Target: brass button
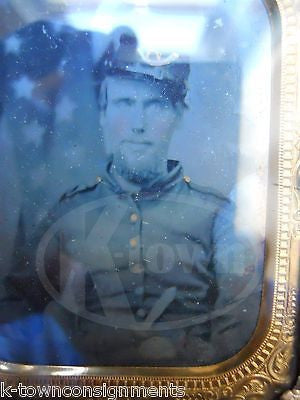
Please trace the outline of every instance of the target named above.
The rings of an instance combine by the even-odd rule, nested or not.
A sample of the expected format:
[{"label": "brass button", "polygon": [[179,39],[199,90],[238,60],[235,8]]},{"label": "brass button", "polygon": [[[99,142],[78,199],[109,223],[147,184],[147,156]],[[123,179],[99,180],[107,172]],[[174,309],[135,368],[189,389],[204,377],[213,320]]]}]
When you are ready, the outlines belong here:
[{"label": "brass button", "polygon": [[137,247],[137,243],[138,245],[137,239],[133,238],[131,239],[130,240],[130,246],[133,248]]},{"label": "brass button", "polygon": [[137,310],[136,315],[141,318],[144,318],[146,315],[146,311],[142,308],[141,308]]},{"label": "brass button", "polygon": [[132,273],[139,274],[144,272],[144,266],[141,264],[134,264],[130,269]]},{"label": "brass button", "polygon": [[138,216],[136,213],[132,213],[130,216],[130,220],[132,223],[136,223],[137,222],[139,217]]},{"label": "brass button", "polygon": [[97,176],[96,179],[96,183],[101,183],[102,181],[102,177],[101,176]]},{"label": "brass button", "polygon": [[190,183],[191,182],[191,178],[188,176],[184,176],[184,178],[183,178],[186,183]]}]

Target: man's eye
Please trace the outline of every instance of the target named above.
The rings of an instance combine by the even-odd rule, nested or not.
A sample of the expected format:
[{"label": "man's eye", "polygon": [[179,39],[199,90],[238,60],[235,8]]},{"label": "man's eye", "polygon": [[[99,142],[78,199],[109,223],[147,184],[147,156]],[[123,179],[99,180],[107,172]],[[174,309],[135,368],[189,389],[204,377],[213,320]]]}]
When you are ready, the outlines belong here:
[{"label": "man's eye", "polygon": [[162,109],[167,108],[167,103],[165,101],[157,100],[152,100],[154,101],[149,101],[146,106],[147,107],[152,107]]},{"label": "man's eye", "polygon": [[120,99],[116,100],[115,104],[122,106],[129,106],[133,105],[134,101],[132,99],[126,98],[122,98],[124,99]]}]

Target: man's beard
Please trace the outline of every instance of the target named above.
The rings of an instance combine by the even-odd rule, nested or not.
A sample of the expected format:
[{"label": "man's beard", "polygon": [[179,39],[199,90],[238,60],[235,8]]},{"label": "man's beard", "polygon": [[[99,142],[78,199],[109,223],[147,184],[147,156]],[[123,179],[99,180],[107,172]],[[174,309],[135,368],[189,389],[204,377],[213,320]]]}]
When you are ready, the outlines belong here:
[{"label": "man's beard", "polygon": [[113,158],[113,163],[116,173],[128,181],[139,185],[142,187],[147,186],[151,182],[164,174],[164,169],[159,160],[155,159],[147,162],[136,162],[134,166],[130,165],[131,164],[124,155],[119,154],[118,156]]}]

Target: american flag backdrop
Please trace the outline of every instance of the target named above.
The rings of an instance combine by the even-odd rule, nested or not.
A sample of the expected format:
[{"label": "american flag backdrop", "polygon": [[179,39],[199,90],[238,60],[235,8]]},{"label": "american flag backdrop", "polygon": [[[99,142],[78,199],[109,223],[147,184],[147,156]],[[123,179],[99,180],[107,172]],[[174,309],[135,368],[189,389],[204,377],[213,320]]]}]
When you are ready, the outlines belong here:
[{"label": "american flag backdrop", "polygon": [[[77,30],[68,26],[48,21],[38,21],[24,27],[5,38],[1,44],[1,143],[1,169],[0,173],[1,201],[1,229],[0,233],[1,251],[1,273],[7,270],[13,246],[24,241],[34,230],[47,211],[67,189],[79,183],[94,181],[99,171],[98,167],[103,151],[101,134],[98,127],[98,114],[92,78],[93,57],[91,33]],[[104,35],[94,33],[98,42],[103,43],[103,49],[109,40]]]}]

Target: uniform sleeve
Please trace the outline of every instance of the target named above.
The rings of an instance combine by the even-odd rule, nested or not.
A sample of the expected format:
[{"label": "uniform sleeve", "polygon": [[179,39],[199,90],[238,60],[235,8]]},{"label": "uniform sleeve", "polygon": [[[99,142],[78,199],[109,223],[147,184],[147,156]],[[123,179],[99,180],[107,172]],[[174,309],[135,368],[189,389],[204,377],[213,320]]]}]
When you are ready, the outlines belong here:
[{"label": "uniform sleeve", "polygon": [[[4,280],[4,289],[1,293],[0,303],[2,307],[0,326],[0,358],[8,361],[43,364],[70,365],[81,365],[84,361],[70,341],[70,335],[65,334],[69,325],[63,324],[52,311],[57,304],[52,291],[48,289],[47,282],[59,295],[63,279],[67,276],[69,280],[70,271],[65,271],[60,267],[66,265],[61,249],[64,232],[62,222],[64,213],[68,212],[69,205],[67,200],[57,204],[48,214],[36,231],[34,235],[21,246],[16,246],[15,253],[15,262],[10,272]],[[69,295],[63,290],[61,294]],[[70,319],[69,324],[73,323],[73,319]],[[47,275],[47,280],[42,277]],[[40,263],[38,260],[40,252]]]},{"label": "uniform sleeve", "polygon": [[253,333],[257,322],[261,299],[263,272],[264,250],[264,240],[256,232],[246,234],[238,230],[236,223],[236,214],[237,210],[233,202],[228,202],[215,217],[213,232],[213,264],[215,272],[217,293],[217,298],[211,316],[211,344],[218,349],[216,362],[221,361],[233,355],[246,345]]},{"label": "uniform sleeve", "polygon": [[[12,267],[10,271],[4,279],[2,286],[0,302],[9,312],[0,314],[3,321],[7,320],[16,319],[34,311],[41,311],[49,301],[50,297],[43,285],[40,279],[37,269],[37,252],[42,239],[47,232],[59,217],[62,208],[59,203],[49,212],[47,216],[41,223],[31,238],[28,239],[22,243],[18,243],[15,247]],[[54,283],[57,279],[59,262],[59,235],[53,235],[44,256],[44,262],[45,270],[50,271]]]}]

